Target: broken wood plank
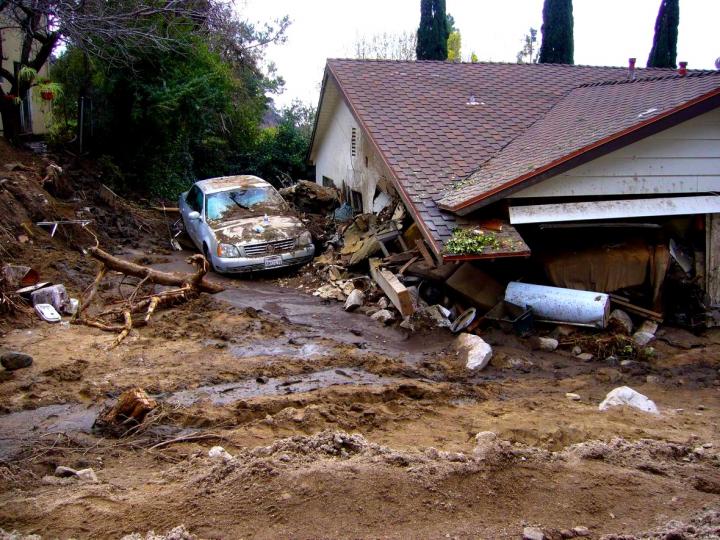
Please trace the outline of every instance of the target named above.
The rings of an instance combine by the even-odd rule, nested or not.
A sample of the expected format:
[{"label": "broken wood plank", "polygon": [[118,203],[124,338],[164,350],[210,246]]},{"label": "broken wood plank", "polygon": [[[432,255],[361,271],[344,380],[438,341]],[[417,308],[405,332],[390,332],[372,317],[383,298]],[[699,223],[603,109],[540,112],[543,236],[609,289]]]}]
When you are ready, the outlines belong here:
[{"label": "broken wood plank", "polygon": [[415,256],[407,262],[399,269],[398,274],[402,276],[407,269],[415,262],[417,261],[419,257]]},{"label": "broken wood plank", "polygon": [[417,248],[427,264],[432,267],[437,266],[434,259],[429,252],[424,242],[425,241],[421,239],[417,239],[416,244]]},{"label": "broken wood plank", "polygon": [[410,293],[407,289],[397,278],[393,273],[380,267],[380,261],[375,258],[369,260],[370,275],[388,297],[393,304],[403,316],[408,316],[414,314],[414,309]]},{"label": "broken wood plank", "polygon": [[621,299],[613,294],[609,294],[611,302],[620,306],[626,310],[645,317],[660,323],[663,323],[663,314],[635,305]]}]

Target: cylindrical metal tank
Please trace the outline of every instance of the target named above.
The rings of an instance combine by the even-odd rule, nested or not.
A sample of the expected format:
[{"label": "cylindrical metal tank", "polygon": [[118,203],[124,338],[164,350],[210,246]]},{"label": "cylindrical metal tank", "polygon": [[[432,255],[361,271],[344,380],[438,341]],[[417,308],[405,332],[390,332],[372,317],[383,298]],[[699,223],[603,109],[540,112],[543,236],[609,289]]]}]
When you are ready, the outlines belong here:
[{"label": "cylindrical metal tank", "polygon": [[610,311],[610,300],[609,295],[603,293],[545,286],[516,282],[510,282],[507,287],[504,300],[520,306],[530,307],[536,320],[600,328],[606,327]]}]

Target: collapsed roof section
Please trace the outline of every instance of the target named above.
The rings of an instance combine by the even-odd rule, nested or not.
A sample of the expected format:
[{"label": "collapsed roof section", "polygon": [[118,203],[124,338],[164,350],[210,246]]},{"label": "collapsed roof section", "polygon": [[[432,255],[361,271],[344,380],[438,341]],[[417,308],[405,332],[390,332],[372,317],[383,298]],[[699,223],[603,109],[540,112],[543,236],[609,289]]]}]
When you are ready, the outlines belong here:
[{"label": "collapsed roof section", "polygon": [[[328,59],[311,154],[322,138],[323,123],[330,122],[332,103],[342,98],[391,173],[400,196],[436,254],[450,258],[442,251],[455,229],[480,226],[469,212],[495,199],[483,195],[501,193],[506,186],[514,187],[569,153],[581,149],[636,124],[645,125],[710,92],[720,84],[720,77],[713,73],[693,72],[681,79],[672,70],[642,69],[634,71],[638,80],[627,84],[627,68],[539,64],[421,62]],[[526,255],[530,251],[519,236],[505,249],[491,256]],[[643,92],[656,88],[645,98]]]}]

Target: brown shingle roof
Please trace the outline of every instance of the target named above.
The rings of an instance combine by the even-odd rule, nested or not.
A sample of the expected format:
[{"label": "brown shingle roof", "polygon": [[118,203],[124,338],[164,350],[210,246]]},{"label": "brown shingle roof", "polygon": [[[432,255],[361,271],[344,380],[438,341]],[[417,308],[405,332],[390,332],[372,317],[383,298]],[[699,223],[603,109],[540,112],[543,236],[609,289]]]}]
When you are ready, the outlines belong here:
[{"label": "brown shingle roof", "polygon": [[[330,59],[326,67],[338,84],[349,105],[392,171],[414,214],[438,253],[454,227],[472,223],[465,218],[440,210],[437,204],[457,180],[465,178],[499,152],[541,118],[572,90],[581,85],[626,77],[626,68],[540,64],[458,63],[428,61],[416,62]],[[668,73],[667,70],[637,70],[638,76],[649,73]],[[467,104],[471,95],[475,97],[477,105]]]},{"label": "brown shingle roof", "polygon": [[469,207],[515,185],[523,185],[532,178],[572,157],[628,131],[651,123],[681,107],[720,89],[720,72],[696,72],[683,77],[677,75],[627,81],[586,85],[573,89],[545,115],[485,163],[456,189],[450,191],[438,202],[441,207],[455,210],[463,206]]}]

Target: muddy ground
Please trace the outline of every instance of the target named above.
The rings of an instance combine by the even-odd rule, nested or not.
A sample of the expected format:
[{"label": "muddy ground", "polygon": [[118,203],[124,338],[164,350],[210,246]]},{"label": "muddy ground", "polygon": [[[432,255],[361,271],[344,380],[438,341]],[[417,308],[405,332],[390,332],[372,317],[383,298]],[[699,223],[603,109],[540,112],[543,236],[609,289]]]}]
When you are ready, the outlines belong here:
[{"label": "muddy ground", "polygon": [[[318,299],[292,273],[236,279],[212,276],[228,289],[155,314],[150,325],[135,331],[116,348],[109,348],[116,335],[67,323],[52,325],[17,315],[0,323],[2,347],[33,355],[31,368],[0,373],[0,530],[0,539],[36,535],[46,538],[142,538],[151,530],[177,538],[520,538],[525,527],[540,527],[548,538],[570,537],[572,527],[586,527],[592,538],[719,538],[720,532],[720,330],[697,335],[674,328],[660,328],[652,356],[620,364],[621,358],[581,362],[570,353],[576,343],[585,348],[609,336],[581,331],[563,339],[562,347],[551,353],[532,350],[527,340],[490,328],[481,333],[494,349],[493,361],[485,370],[470,374],[452,351],[452,336],[443,329],[409,335],[401,328],[384,326],[363,315],[343,312],[340,303]],[[120,218],[110,209],[92,206],[97,226],[108,230],[100,241],[124,257],[165,270],[187,270],[186,254],[168,250],[162,215],[145,214],[140,223],[128,211]],[[46,279],[64,282],[75,297],[94,279],[95,265],[75,247],[82,237],[46,239],[37,229],[27,243],[4,248],[5,259],[32,263]],[[143,388],[160,403],[140,427],[118,438],[92,428],[98,413],[128,388]],[[627,408],[597,411],[608,390],[626,384],[655,400],[661,412],[656,416]],[[94,469],[98,483],[55,476],[56,466]],[[114,276],[99,293],[104,302],[128,292]],[[2,222],[11,241],[23,232],[19,224]],[[220,444],[232,458],[210,458],[208,452]],[[57,202],[59,215],[76,213],[83,200],[66,209]]]},{"label": "muddy ground", "polygon": [[[491,367],[469,375],[450,350],[451,337],[442,331],[409,336],[295,289],[281,288],[273,279],[223,280],[229,290],[160,312],[152,325],[134,332],[117,349],[107,349],[115,336],[85,326],[37,324],[7,332],[2,345],[34,355],[31,368],[1,375],[0,390],[1,528],[46,537],[116,538],[133,532],[166,531],[181,525],[199,538],[445,538],[517,538],[530,524],[544,528],[548,534],[577,526],[588,527],[593,537],[653,530],[674,519],[688,522],[704,510],[717,509],[720,496],[720,386],[720,332],[698,337],[678,329],[660,331],[654,359],[625,367],[606,361],[578,362],[566,348],[550,354],[531,350],[526,341],[493,329],[484,334],[496,351]],[[121,439],[104,437],[91,429],[98,410],[126,389],[139,385],[161,402],[139,432]],[[622,408],[600,413],[596,407],[608,391],[625,383],[655,400],[662,412],[657,416]],[[94,469],[100,483],[81,483],[52,476],[57,465]],[[159,268],[181,269],[182,255],[156,257]],[[207,457],[213,445],[222,445],[234,458],[228,462]],[[476,434],[491,431],[497,439],[477,445]],[[580,402],[566,398],[567,391],[581,395]],[[156,446],[182,436],[192,440]]]}]

